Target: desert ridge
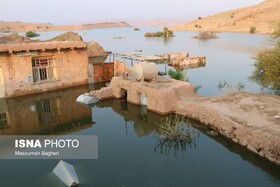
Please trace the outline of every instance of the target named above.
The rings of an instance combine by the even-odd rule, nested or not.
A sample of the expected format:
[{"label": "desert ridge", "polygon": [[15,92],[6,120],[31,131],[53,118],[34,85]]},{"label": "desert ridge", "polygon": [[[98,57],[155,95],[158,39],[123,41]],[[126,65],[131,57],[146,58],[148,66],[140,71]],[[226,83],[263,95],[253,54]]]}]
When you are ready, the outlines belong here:
[{"label": "desert ridge", "polygon": [[50,23],[35,23],[15,22],[7,22],[1,21],[0,24],[0,32],[18,32],[37,31],[44,31],[65,30],[85,30],[93,28],[120,28],[131,27],[128,23],[124,22],[108,22],[83,24],[79,25],[54,25]]},{"label": "desert ridge", "polygon": [[185,24],[175,26],[169,29],[174,30],[179,30],[200,31],[227,32],[260,33],[266,34],[272,33],[275,23],[280,21],[280,0],[267,0],[255,5],[243,8],[235,9],[216,14],[211,16],[205,17],[197,17],[197,19],[192,21]]}]

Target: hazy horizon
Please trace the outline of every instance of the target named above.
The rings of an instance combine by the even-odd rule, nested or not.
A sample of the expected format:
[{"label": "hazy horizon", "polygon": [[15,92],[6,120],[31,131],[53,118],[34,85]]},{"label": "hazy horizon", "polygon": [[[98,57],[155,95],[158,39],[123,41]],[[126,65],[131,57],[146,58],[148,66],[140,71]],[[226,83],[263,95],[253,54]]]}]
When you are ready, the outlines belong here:
[{"label": "hazy horizon", "polygon": [[115,2],[112,0],[95,1],[87,0],[82,0],[78,1],[74,0],[47,0],[49,1],[41,0],[31,0],[27,1],[17,0],[0,0],[1,4],[0,13],[0,20],[3,21],[41,22],[56,24],[74,24],[90,22],[94,22],[100,20],[106,21],[115,20],[132,20],[153,19],[162,18],[185,19],[192,19],[201,16],[201,17],[232,9],[239,8],[256,4],[263,0],[232,0],[228,1],[218,0],[212,0],[210,3],[209,0],[196,0],[195,2],[186,0],[179,0],[175,1],[167,0],[156,0],[150,1],[146,0],[136,1],[126,0]]}]

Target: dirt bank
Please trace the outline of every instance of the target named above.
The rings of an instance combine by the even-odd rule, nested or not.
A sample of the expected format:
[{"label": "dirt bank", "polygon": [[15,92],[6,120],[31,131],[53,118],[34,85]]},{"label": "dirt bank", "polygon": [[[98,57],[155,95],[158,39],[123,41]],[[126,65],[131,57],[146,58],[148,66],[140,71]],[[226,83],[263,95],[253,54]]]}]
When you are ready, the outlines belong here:
[{"label": "dirt bank", "polygon": [[279,116],[280,114],[280,97],[271,95],[246,93],[247,92],[241,92],[230,95],[215,97],[211,97],[209,98],[196,96],[187,98],[179,96],[177,101],[173,105],[175,111],[178,113],[199,121],[235,142],[244,146],[255,153],[279,165],[280,165],[280,120]]}]

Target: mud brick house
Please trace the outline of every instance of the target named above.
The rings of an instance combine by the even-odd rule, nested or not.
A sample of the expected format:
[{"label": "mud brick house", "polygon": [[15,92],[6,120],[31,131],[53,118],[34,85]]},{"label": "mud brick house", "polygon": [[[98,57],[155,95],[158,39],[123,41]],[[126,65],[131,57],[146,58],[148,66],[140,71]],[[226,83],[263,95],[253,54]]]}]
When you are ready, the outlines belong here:
[{"label": "mud brick house", "polygon": [[0,98],[5,97],[12,97],[42,92],[79,85],[88,84],[88,65],[87,44],[82,41],[46,41],[44,42],[40,41],[38,42],[5,43],[0,45]]}]

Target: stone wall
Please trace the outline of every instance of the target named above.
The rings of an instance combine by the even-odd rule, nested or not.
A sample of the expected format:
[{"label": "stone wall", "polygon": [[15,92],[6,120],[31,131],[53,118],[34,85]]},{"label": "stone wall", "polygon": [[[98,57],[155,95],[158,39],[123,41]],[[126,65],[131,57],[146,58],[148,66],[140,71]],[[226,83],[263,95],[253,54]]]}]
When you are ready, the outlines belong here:
[{"label": "stone wall", "polygon": [[114,63],[114,75],[117,76],[123,76],[125,73],[132,74],[132,67],[127,66],[125,63],[118,60],[115,60]]}]

